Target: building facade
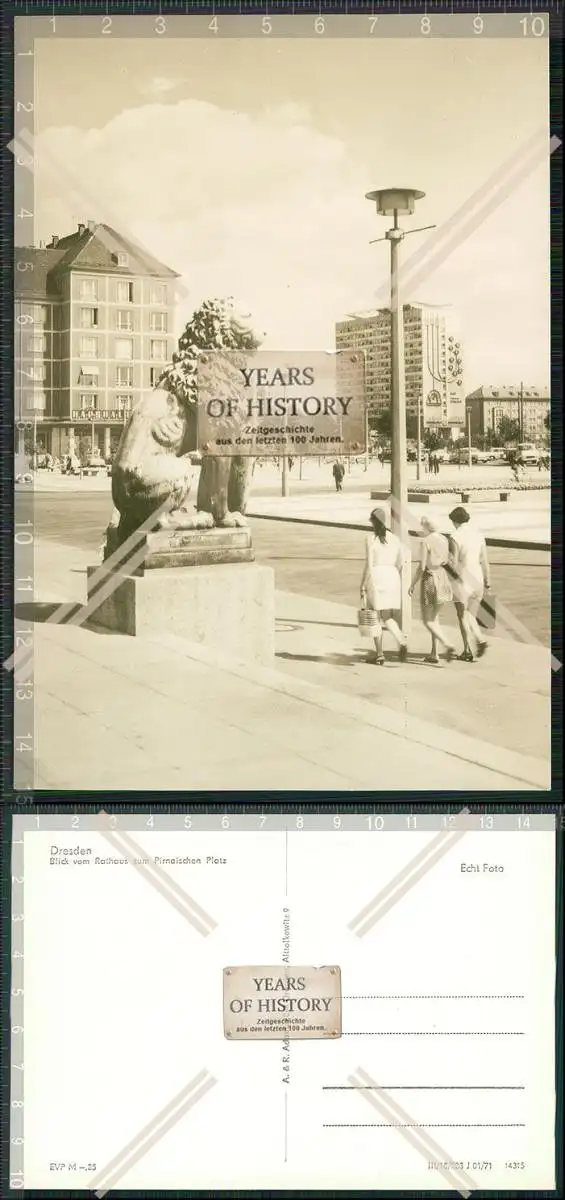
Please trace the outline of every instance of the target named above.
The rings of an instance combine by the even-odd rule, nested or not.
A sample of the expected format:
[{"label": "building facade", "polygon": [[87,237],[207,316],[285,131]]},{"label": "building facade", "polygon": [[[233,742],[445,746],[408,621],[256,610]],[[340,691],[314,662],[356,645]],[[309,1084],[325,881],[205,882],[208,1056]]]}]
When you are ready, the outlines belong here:
[{"label": "building facade", "polygon": [[466,399],[466,409],[470,415],[471,437],[476,438],[498,433],[502,418],[516,422],[517,441],[541,444],[548,440],[549,430],[545,424],[550,412],[550,401],[548,389],[521,385],[484,385],[469,394]]},{"label": "building facade", "polygon": [[128,415],[145,394],[155,386],[165,366],[170,362],[177,342],[173,335],[175,284],[178,274],[135,246],[108,226],[88,221],[67,237],[56,238],[46,247],[16,249],[16,378],[15,401],[17,426],[33,421],[36,446],[58,457],[79,452],[81,443],[108,458],[113,454]]},{"label": "building facade", "polygon": [[[465,421],[463,353],[458,335],[456,314],[450,309],[445,310],[422,304],[403,305],[405,385],[407,417],[415,419],[420,403],[423,428],[436,431],[450,429],[453,437],[459,436]],[[364,351],[366,363],[366,391],[369,416],[391,407],[391,309],[384,308],[365,314],[355,314],[336,324],[336,346],[337,350],[353,348]]]}]

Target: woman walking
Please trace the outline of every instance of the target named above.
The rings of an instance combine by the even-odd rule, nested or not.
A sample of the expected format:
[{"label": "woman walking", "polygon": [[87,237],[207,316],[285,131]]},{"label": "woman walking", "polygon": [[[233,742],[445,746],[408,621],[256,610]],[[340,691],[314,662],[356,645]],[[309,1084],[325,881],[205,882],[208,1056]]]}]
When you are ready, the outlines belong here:
[{"label": "woman walking", "polygon": [[386,528],[386,514],[381,509],[376,509],[369,515],[373,531],[366,539],[366,559],[361,584],[361,599],[378,615],[380,627],[374,638],[376,654],[375,664],[381,666],[385,663],[383,651],[383,633],[385,628],[391,633],[399,648],[399,659],[402,663],[407,657],[407,639],[401,630],[393,614],[401,608],[401,574],[404,563],[403,547],[398,537]]},{"label": "woman walking", "polygon": [[488,642],[484,637],[477,620],[477,615],[485,590],[490,590],[490,569],[485,540],[479,530],[475,528],[465,508],[458,506],[449,514],[449,518],[454,526],[455,532],[451,539],[452,553],[452,563],[456,576],[453,583],[453,595],[463,642],[463,652],[460,657],[462,661],[473,662],[475,658],[472,646],[472,640],[476,642],[476,657],[481,658],[488,648]]},{"label": "woman walking", "polygon": [[421,520],[423,535],[421,545],[421,558],[408,594],[412,596],[419,582],[422,619],[432,639],[431,653],[424,661],[435,665],[439,664],[438,644],[445,646],[448,662],[457,656],[455,648],[441,627],[439,619],[441,606],[452,599],[453,593],[446,567],[449,559],[449,543],[447,537],[440,532],[436,521],[430,516],[425,515]]}]

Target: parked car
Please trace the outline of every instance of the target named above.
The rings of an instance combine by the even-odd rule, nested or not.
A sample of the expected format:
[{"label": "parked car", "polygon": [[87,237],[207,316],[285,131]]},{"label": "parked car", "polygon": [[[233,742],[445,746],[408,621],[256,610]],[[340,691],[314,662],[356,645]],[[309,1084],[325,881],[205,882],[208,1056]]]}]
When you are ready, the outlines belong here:
[{"label": "parked car", "polygon": [[508,446],[505,453],[505,460],[510,463],[517,460],[524,466],[533,465],[537,465],[540,457],[540,453],[535,445],[531,443],[524,443],[516,445],[516,444]]},{"label": "parked car", "polygon": [[521,459],[524,465],[538,465],[540,454],[539,450],[534,444],[528,443],[518,444],[518,455]]}]

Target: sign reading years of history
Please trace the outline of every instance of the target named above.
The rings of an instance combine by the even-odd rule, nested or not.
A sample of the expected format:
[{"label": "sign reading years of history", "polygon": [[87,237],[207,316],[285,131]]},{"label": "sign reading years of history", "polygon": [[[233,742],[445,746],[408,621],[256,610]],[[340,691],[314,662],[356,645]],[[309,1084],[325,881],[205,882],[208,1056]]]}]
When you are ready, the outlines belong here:
[{"label": "sign reading years of history", "polygon": [[305,966],[292,967],[285,964],[277,966],[232,966],[224,969],[224,1032],[227,1039],[302,1039],[339,1038],[341,1034],[341,969],[336,966]]},{"label": "sign reading years of history", "polygon": [[198,358],[198,447],[205,455],[266,457],[291,456],[338,456],[363,453],[366,449],[367,423],[365,393],[365,360],[362,351],[317,352],[233,351],[205,351]]}]

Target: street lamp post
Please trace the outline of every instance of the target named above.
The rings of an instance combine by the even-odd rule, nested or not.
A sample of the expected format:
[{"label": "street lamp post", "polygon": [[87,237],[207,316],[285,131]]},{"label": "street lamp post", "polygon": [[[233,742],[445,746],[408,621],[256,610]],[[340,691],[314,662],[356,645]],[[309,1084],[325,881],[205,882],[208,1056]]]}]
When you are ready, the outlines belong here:
[{"label": "street lamp post", "polygon": [[[391,283],[390,287],[391,331],[391,529],[401,540],[405,548],[409,546],[408,530],[406,518],[407,498],[406,411],[404,357],[403,316],[399,285],[399,247],[406,233],[399,228],[398,217],[404,215],[413,215],[415,208],[415,201],[424,197],[425,193],[413,189],[396,188],[372,191],[366,194],[366,198],[376,203],[378,216],[393,216],[393,227],[387,231],[384,238],[374,239],[374,242],[388,240],[390,244]],[[411,565],[409,561],[403,574],[401,624],[404,632],[408,632],[411,618],[408,590],[410,585]],[[411,233],[423,231],[419,229],[407,231]],[[434,228],[427,225],[421,229]]]}]

